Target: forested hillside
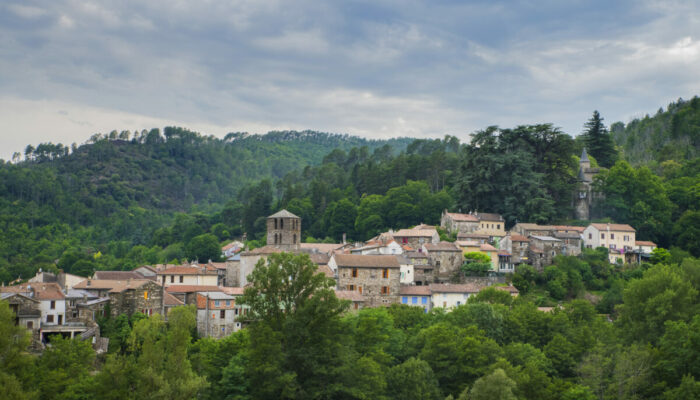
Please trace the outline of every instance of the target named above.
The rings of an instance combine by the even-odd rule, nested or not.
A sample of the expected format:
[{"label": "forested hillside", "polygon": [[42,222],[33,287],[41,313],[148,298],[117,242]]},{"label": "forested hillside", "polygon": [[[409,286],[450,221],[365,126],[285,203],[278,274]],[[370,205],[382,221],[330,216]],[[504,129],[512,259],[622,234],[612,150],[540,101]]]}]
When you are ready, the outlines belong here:
[{"label": "forested hillside", "polygon": [[666,109],[660,108],[655,115],[633,120],[626,125],[620,121],[611,125],[611,131],[616,144],[620,147],[623,158],[635,166],[655,162],[659,163],[669,160],[689,160],[700,156],[700,99],[696,95],[692,100],[688,101],[681,99],[668,105]]}]

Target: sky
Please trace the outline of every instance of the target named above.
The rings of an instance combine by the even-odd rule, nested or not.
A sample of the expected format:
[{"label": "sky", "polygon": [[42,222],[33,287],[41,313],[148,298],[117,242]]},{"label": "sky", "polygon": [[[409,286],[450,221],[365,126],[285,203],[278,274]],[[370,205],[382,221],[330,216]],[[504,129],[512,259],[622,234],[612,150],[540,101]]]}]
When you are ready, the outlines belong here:
[{"label": "sky", "polygon": [[42,142],[83,144],[92,134],[177,125],[221,138],[228,132],[264,133],[270,130],[315,130],[374,138],[403,137],[441,137],[448,134],[467,140],[469,134],[492,125],[510,127],[521,124],[550,123],[569,134],[577,136],[594,109],[599,111],[608,124],[650,114],[680,97],[688,99],[700,93],[700,1],[570,1],[557,0],[525,1],[362,1],[166,0],[96,2],[68,0],[0,0],[0,158],[10,159],[12,153]]}]

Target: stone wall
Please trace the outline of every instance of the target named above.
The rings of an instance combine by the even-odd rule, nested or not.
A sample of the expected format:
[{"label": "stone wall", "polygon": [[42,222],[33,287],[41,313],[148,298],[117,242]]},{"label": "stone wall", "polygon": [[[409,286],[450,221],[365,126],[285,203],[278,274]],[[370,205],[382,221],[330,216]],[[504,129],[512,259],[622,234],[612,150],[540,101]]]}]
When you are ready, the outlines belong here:
[{"label": "stone wall", "polygon": [[[163,304],[163,287],[154,282],[148,282],[139,288],[133,289],[127,289],[122,292],[109,294],[110,299],[111,313],[114,317],[123,314],[131,315],[136,312],[142,312],[142,310],[151,310],[152,314],[161,313]],[[145,299],[144,292],[148,292],[148,298]]]},{"label": "stone wall", "polygon": [[226,265],[225,286],[232,287],[240,287],[240,259],[235,261],[226,261]]},{"label": "stone wall", "polygon": [[[357,277],[352,277],[353,268],[349,267],[338,267],[338,288],[341,290],[352,290],[363,295],[365,307],[372,307],[387,306],[399,302],[400,280],[400,268],[388,268],[388,278],[382,278],[384,268],[362,267],[357,268]],[[384,295],[382,292],[382,287],[388,287],[389,293]]]},{"label": "stone wall", "polygon": [[433,274],[436,281],[446,282],[450,280],[460,268],[464,262],[464,258],[461,251],[431,251],[428,255],[430,262],[430,264],[434,266]]},{"label": "stone wall", "polygon": [[301,241],[301,218],[267,218],[267,245],[274,246],[282,249],[289,250],[298,249]]}]

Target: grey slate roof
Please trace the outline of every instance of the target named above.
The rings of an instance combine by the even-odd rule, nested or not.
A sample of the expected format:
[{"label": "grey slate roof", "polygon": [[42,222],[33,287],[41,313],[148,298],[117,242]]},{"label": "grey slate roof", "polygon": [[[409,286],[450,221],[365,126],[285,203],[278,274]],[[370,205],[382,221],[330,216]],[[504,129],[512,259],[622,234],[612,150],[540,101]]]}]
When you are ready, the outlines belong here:
[{"label": "grey slate roof", "polygon": [[267,217],[268,218],[301,218],[284,209],[283,209],[274,214]]}]

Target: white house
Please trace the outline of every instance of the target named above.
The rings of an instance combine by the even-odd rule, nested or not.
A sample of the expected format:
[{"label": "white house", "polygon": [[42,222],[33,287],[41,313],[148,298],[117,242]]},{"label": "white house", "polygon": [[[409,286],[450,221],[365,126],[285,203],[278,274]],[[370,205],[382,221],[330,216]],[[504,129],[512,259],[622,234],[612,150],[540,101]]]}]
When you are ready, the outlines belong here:
[{"label": "white house", "polygon": [[201,266],[195,265],[183,265],[181,266],[174,266],[157,272],[157,281],[164,286],[175,285],[206,285],[217,286],[219,278],[217,269],[206,265]]},{"label": "white house", "polygon": [[477,294],[480,291],[481,287],[473,284],[430,284],[431,297],[432,307],[440,307],[448,309],[456,307],[465,304],[470,296]]}]

